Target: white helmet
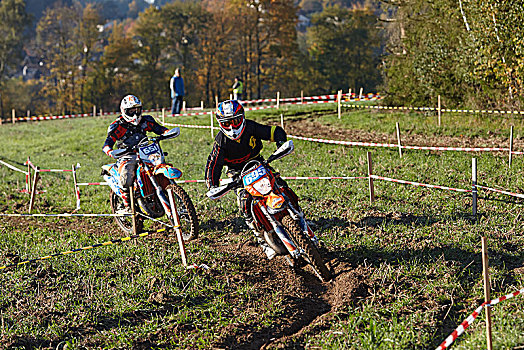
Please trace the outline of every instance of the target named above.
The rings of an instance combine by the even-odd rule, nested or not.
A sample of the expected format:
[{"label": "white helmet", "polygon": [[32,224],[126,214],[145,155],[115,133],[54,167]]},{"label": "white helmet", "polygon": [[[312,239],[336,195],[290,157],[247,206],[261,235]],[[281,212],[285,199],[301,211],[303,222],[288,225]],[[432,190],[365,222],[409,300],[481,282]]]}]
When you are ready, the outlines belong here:
[{"label": "white helmet", "polygon": [[140,100],[136,96],[132,95],[126,95],[122,100],[120,106],[120,111],[123,118],[128,122],[134,125],[138,125],[141,120],[142,108],[142,104]]},{"label": "white helmet", "polygon": [[215,116],[219,124],[221,131],[229,138],[233,140],[238,140],[242,135],[244,131],[246,125],[245,120],[244,107],[236,100],[229,100],[222,102],[218,105]]}]

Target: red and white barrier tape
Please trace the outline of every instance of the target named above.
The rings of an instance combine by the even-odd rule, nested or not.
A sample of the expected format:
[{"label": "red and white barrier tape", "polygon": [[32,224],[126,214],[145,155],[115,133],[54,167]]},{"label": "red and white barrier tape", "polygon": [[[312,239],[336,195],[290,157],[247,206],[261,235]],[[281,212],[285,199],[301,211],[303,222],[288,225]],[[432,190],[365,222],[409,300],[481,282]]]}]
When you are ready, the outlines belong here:
[{"label": "red and white barrier tape", "polygon": [[465,330],[468,327],[473,323],[484,307],[491,307],[497,304],[502,301],[512,298],[520,294],[524,294],[524,288],[514,292],[492,300],[488,303],[484,302],[465,320],[454,330],[436,350],[443,350],[450,346]]},{"label": "red and white barrier tape", "polygon": [[204,264],[196,265],[198,264],[191,264],[187,266],[186,265],[186,269],[194,269],[196,270],[201,269],[208,270],[211,268],[208,265]]},{"label": "red and white barrier tape", "polygon": [[391,147],[398,148],[398,145],[394,144],[375,143],[369,142],[363,142],[341,141],[333,140],[314,138],[306,137],[291,135],[287,135],[288,138],[292,138],[309,141],[324,143],[334,144],[338,144],[352,146],[363,146],[386,147]]},{"label": "red and white barrier tape", "polygon": [[[324,177],[316,176],[314,177],[282,177],[282,179],[289,180],[344,180],[363,179],[367,179],[367,176],[351,177],[344,177],[340,176],[336,177]],[[104,185],[108,185],[108,182],[90,182],[86,183],[77,183],[77,186]],[[201,179],[194,180],[176,180],[175,183],[205,183],[205,180]],[[222,182],[226,179],[221,179]]]},{"label": "red and white barrier tape", "polygon": [[444,186],[427,184],[409,181],[396,179],[385,177],[374,175],[370,175],[371,178],[376,179],[393,182],[404,184],[408,184],[416,186],[434,188],[459,192],[465,192],[463,193],[472,192],[472,190],[463,189],[448,187]]},{"label": "red and white barrier tape", "polygon": [[[170,123],[164,123],[163,125],[180,127],[193,128],[209,129],[212,127],[209,125],[190,125],[186,124]],[[214,129],[218,129],[218,127],[214,127]]]},{"label": "red and white barrier tape", "polygon": [[28,172],[22,170],[17,168],[16,167],[5,162],[0,160],[0,163],[11,169],[22,173],[26,175],[27,176],[28,176]]},{"label": "red and white barrier tape", "polygon": [[465,330],[467,328],[473,323],[484,307],[486,303],[483,303],[454,330],[444,341],[440,346],[435,349],[437,350],[441,350],[445,349],[451,345]]},{"label": "red and white barrier tape", "polygon": [[[357,108],[370,109],[393,110],[403,110],[426,111],[438,111],[438,108],[434,107],[414,107],[392,106],[374,106],[360,105],[346,104],[342,104],[341,107]],[[519,115],[524,115],[524,111],[512,111],[490,110],[481,110],[459,109],[449,109],[441,108],[440,111],[443,112],[465,113],[480,114],[496,114]]]},{"label": "red and white barrier tape", "polygon": [[480,185],[476,185],[476,187],[489,191],[495,192],[507,195],[524,199],[524,195],[503,190],[487,187]]},{"label": "red and white barrier tape", "polygon": [[[404,149],[425,150],[446,151],[453,151],[476,152],[494,152],[509,151],[509,148],[500,148],[478,147],[450,147],[428,146],[412,146],[402,145],[401,148]],[[351,146],[378,147],[399,148],[398,144],[386,144],[382,143],[362,142],[342,141],[305,137],[292,135],[288,135],[289,138],[293,138],[303,140],[317,142],[322,143],[337,144]],[[512,153],[517,154],[520,152],[513,152]]]},{"label": "red and white barrier tape", "polygon": [[[26,165],[30,165],[33,170],[38,170],[38,172],[72,172],[72,169],[38,169],[29,159],[23,164]],[[75,168],[79,168],[80,166],[80,165],[78,162]]]}]

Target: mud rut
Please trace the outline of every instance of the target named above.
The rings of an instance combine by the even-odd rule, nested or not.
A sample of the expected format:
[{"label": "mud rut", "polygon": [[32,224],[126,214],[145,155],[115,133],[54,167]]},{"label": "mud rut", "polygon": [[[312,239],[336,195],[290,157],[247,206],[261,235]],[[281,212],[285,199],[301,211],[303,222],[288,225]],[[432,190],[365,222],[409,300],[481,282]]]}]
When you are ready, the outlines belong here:
[{"label": "mud rut", "polygon": [[[250,234],[244,229],[241,233],[224,232],[224,237],[216,239],[212,236],[197,239],[196,244],[208,244],[218,251],[224,253],[219,261],[214,261],[209,274],[218,279],[226,279],[228,284],[239,285],[249,281],[260,296],[278,291],[284,302],[285,308],[279,317],[269,326],[265,327],[237,324],[233,329],[222,329],[215,342],[214,348],[222,349],[304,348],[304,337],[329,329],[334,322],[339,323],[347,314],[343,309],[347,306],[357,304],[370,295],[371,286],[376,282],[369,279],[374,269],[344,259],[344,252],[333,251],[324,253],[328,266],[334,274],[333,280],[323,284],[307,269],[291,269],[282,257],[278,257],[268,262],[261,250],[254,244]],[[325,124],[321,124],[309,119],[298,120],[286,122],[286,130],[289,134],[328,138],[338,140],[385,142],[395,142],[395,135],[341,129]],[[88,220],[58,220],[53,223],[45,223],[35,219],[15,218],[2,218],[1,221],[5,224],[32,229],[45,226],[57,231],[68,230],[81,230],[93,234],[94,240],[102,232],[113,232],[115,237],[123,237],[111,219],[104,220],[94,227]],[[403,142],[413,145],[472,146],[505,145],[506,139],[496,137],[477,139],[452,138],[448,137],[442,138],[406,135]],[[231,275],[222,268],[228,259],[233,259],[241,268]],[[202,226],[223,226],[212,219],[206,222]],[[8,256],[8,263],[16,262],[23,257]],[[175,244],[174,237],[166,240],[166,244]],[[516,147],[523,146],[524,142],[516,140]],[[136,344],[138,348],[148,344]],[[347,222],[347,226],[351,227],[353,223]],[[13,207],[17,208],[18,203],[13,203]],[[207,219],[200,217],[201,222]],[[233,243],[234,239],[241,243]]]}]

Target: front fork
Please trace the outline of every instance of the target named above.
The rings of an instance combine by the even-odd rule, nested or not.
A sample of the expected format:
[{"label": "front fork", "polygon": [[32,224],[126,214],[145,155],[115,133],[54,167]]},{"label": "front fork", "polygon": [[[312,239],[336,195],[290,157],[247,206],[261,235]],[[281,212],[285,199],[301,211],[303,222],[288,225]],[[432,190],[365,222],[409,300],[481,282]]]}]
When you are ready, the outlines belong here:
[{"label": "front fork", "polygon": [[259,206],[264,215],[266,216],[279,238],[284,244],[290,255],[294,258],[298,258],[303,252],[303,250],[298,248],[293,242],[291,238],[284,228],[274,219],[272,215],[268,213],[267,209],[263,206]]}]

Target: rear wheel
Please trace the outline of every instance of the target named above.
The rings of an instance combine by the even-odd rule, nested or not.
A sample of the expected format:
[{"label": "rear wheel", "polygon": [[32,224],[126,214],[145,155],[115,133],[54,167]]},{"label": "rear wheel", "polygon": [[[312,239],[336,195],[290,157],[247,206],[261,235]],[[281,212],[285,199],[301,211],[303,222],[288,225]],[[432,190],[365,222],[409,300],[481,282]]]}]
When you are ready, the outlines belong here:
[{"label": "rear wheel", "polygon": [[[110,197],[110,201],[111,209],[113,214],[117,214],[121,213],[125,210],[125,206],[122,198],[115,193],[111,189]],[[122,230],[127,234],[133,234],[133,224],[131,216],[114,216],[115,220],[117,224],[120,228]],[[136,225],[137,233],[142,231],[143,227],[143,220],[138,215],[135,220]]]},{"label": "rear wheel", "polygon": [[184,241],[187,241],[198,238],[199,224],[197,215],[193,204],[189,196],[184,189],[176,184],[172,184],[167,187],[172,189],[174,194],[174,199],[180,223],[180,227]]},{"label": "rear wheel", "polygon": [[331,273],[326,266],[322,257],[318,249],[311,240],[301,229],[297,221],[288,215],[281,220],[283,225],[296,244],[306,252],[304,257],[312,268],[317,276],[323,281],[328,281],[332,278]]}]

